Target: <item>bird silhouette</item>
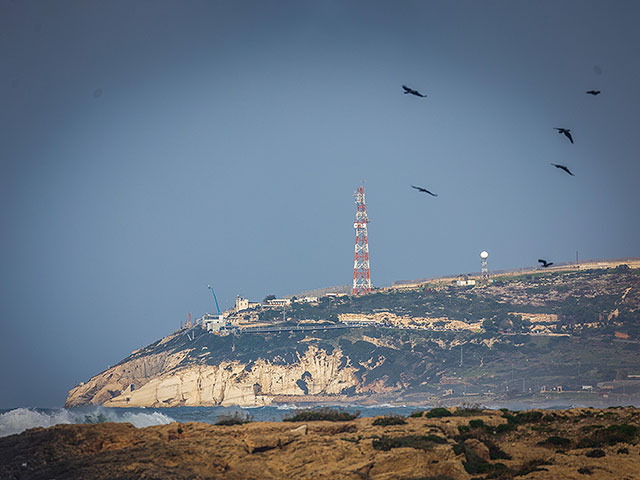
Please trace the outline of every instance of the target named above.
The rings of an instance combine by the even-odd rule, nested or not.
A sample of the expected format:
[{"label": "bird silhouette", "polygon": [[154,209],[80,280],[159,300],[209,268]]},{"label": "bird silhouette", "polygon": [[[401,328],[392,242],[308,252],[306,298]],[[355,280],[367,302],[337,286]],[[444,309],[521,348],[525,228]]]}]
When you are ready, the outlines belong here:
[{"label": "bird silhouette", "polygon": [[588,90],[590,91],[586,91],[586,93],[591,95],[595,96],[601,93],[599,90]]},{"label": "bird silhouette", "polygon": [[574,176],[574,175],[566,166],[558,164],[551,163],[551,165],[555,166],[555,167],[563,170],[567,173],[572,176]]},{"label": "bird silhouette", "polygon": [[553,262],[547,262],[546,260],[542,259],[538,259],[538,262],[540,262],[542,267],[545,268],[550,266],[553,265]]},{"label": "bird silhouette", "polygon": [[404,94],[411,94],[420,97],[426,98],[428,96],[422,94],[418,91],[408,87],[404,85],[402,85],[402,87],[404,90]]},{"label": "bird silhouette", "polygon": [[411,187],[421,192],[426,193],[432,196],[437,197],[438,195],[429,191],[430,190],[425,189],[421,187],[411,185]]},{"label": "bird silhouette", "polygon": [[572,136],[570,133],[570,129],[569,129],[554,127],[554,129],[558,130],[559,135],[560,134],[563,134],[569,139],[572,144],[574,143]]}]

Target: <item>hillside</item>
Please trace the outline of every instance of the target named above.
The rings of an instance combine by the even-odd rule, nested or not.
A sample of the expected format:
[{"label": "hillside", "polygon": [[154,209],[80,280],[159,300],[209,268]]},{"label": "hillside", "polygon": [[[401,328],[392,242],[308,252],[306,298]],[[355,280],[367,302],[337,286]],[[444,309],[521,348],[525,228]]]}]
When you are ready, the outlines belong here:
[{"label": "hillside", "polygon": [[[310,401],[348,402],[485,403],[512,401],[599,404],[636,402],[640,391],[640,364],[640,270],[622,266],[611,269],[539,272],[516,276],[495,277],[491,283],[469,287],[457,287],[448,282],[434,282],[411,289],[378,291],[362,297],[326,296],[313,303],[293,301],[282,316],[282,309],[258,308],[233,314],[230,319],[240,330],[228,336],[215,335],[199,327],[181,330],[135,352],[121,362],[71,390],[65,405],[103,404],[113,406],[263,405],[275,402]],[[279,332],[248,333],[252,324],[278,326]],[[292,330],[302,325],[316,330]]]}]

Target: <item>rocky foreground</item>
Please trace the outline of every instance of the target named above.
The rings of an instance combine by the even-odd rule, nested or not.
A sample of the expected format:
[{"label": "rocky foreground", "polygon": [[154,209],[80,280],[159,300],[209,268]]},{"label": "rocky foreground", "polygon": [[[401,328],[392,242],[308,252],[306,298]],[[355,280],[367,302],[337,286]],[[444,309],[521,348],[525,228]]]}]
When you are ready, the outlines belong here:
[{"label": "rocky foreground", "polygon": [[604,410],[586,409],[517,412],[470,409],[435,409],[419,416],[363,418],[340,422],[322,421],[266,423],[220,426],[197,423],[173,424],[137,429],[129,424],[108,423],[79,425],[60,425],[45,429],[38,428],[0,439],[0,478],[5,479],[290,479],[296,478],[359,479],[469,479],[473,478],[574,479],[640,479],[640,410],[635,408],[613,408]]}]

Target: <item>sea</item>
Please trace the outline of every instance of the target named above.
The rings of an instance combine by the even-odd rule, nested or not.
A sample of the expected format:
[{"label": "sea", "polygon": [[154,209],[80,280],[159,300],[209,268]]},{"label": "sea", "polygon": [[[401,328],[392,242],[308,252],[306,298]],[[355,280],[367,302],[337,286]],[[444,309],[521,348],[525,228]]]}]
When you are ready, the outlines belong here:
[{"label": "sea", "polygon": [[[249,407],[183,407],[161,408],[112,408],[100,406],[69,408],[26,408],[0,409],[0,437],[17,434],[29,429],[39,427],[48,427],[60,424],[83,424],[107,422],[128,422],[138,428],[172,423],[199,422],[214,424],[221,418],[237,415],[255,421],[268,421],[277,422],[294,415],[299,409],[320,408],[326,407],[340,409],[352,413],[359,412],[359,417],[373,417],[390,414],[407,416],[414,412],[433,408],[433,406],[397,405],[384,404],[376,405],[324,405],[316,407],[283,404],[275,406]],[[528,409],[535,406],[523,404],[506,404],[504,405],[493,405],[488,408],[498,408],[503,406],[512,410]],[[575,405],[538,405],[537,408],[570,408]]]},{"label": "sea", "polygon": [[[220,419],[228,416],[239,415],[254,421],[282,421],[285,417],[294,415],[297,410],[311,408],[308,406],[302,407],[294,405],[280,405],[276,406],[250,407],[183,407],[161,408],[113,408],[98,406],[70,408],[26,408],[0,409],[0,437],[17,434],[29,429],[39,427],[48,427],[59,424],[76,424],[110,422],[128,422],[138,428],[172,423],[199,422],[214,424]],[[323,405],[323,407],[340,408],[350,413],[360,412],[360,417],[372,417],[388,414],[408,415],[422,408],[411,406],[378,405],[374,406],[339,406]],[[432,408],[427,406],[421,410]]]}]

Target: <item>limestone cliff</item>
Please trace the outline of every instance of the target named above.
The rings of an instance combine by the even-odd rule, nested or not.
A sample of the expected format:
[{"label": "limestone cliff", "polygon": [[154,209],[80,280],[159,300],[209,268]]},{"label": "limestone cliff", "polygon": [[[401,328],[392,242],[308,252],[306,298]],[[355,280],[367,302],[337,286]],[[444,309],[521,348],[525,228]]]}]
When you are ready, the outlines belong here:
[{"label": "limestone cliff", "polygon": [[188,365],[180,364],[191,351],[183,350],[173,353],[162,353],[132,358],[99,374],[86,383],[76,387],[69,392],[66,406],[76,406],[90,404],[102,404],[106,406],[129,407],[149,406],[154,407],[231,405],[258,406],[270,404],[275,395],[336,395],[351,387],[358,387],[359,383],[355,375],[356,368],[346,365],[341,351],[337,349],[330,354],[312,345],[302,354],[298,354],[296,361],[289,364],[276,364],[261,358],[249,364],[238,361],[223,361],[216,365],[208,365],[200,362]]}]

